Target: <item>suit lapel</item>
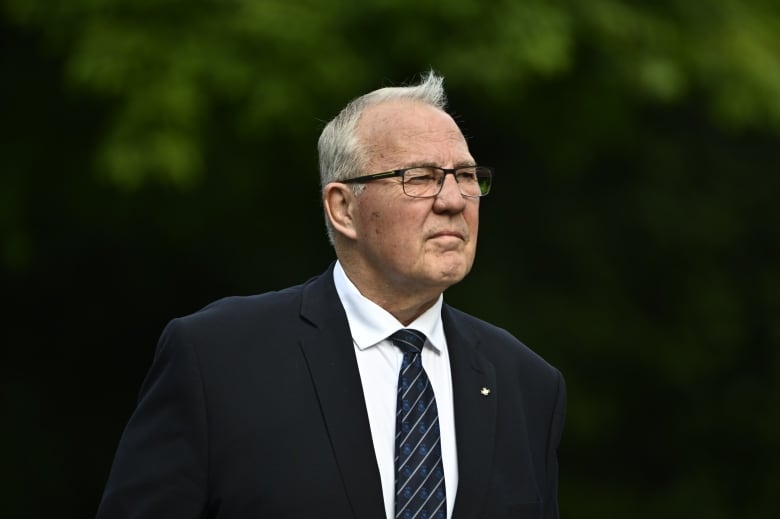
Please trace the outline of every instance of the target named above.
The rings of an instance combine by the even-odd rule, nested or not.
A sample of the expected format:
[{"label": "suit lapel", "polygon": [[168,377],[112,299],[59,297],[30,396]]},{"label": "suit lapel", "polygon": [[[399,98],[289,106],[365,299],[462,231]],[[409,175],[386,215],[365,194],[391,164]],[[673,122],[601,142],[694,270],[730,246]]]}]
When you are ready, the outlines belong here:
[{"label": "suit lapel", "polygon": [[[381,485],[360,378],[347,319],[336,292],[331,267],[321,276],[311,281],[304,287],[300,317],[310,325],[301,340],[301,347],[317,394],[335,458],[355,517],[385,517]],[[451,363],[459,478],[452,519],[478,518],[485,505],[485,501],[492,476],[498,391],[494,366],[478,351],[479,337],[453,316],[453,310],[445,304],[442,314]]]},{"label": "suit lapel", "polygon": [[472,330],[466,329],[453,315],[453,310],[445,304],[442,314],[451,366],[458,462],[458,488],[453,513],[453,519],[462,519],[478,517],[484,508],[486,496],[492,476],[492,462],[494,454],[498,390],[496,386],[495,367],[478,350],[479,338]]},{"label": "suit lapel", "polygon": [[385,513],[380,480],[360,378],[347,319],[336,292],[331,268],[321,276],[313,280],[304,288],[301,312],[301,317],[312,325],[300,343],[317,394],[335,458],[355,517],[384,517]]}]

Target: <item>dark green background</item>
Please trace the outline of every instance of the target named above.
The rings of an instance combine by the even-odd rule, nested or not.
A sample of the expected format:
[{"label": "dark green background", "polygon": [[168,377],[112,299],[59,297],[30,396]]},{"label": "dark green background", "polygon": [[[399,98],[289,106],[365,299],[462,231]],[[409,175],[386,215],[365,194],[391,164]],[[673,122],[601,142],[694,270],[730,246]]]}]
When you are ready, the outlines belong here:
[{"label": "dark green background", "polygon": [[0,9],[0,281],[2,289],[2,399],[0,517],[80,517],[94,516],[115,449],[164,324],[172,317],[192,312],[217,297],[279,289],[317,274],[333,259],[321,219],[315,145],[322,126],[351,98],[374,88],[408,82],[430,67],[445,75],[451,106],[478,160],[497,169],[494,191],[482,204],[480,247],[473,274],[446,294],[448,302],[510,330],[563,371],[569,386],[569,420],[560,454],[562,515],[567,518],[772,518],[780,514],[780,304],[780,251],[776,202],[780,193],[780,7],[775,1],[494,1],[337,1],[6,0]]}]

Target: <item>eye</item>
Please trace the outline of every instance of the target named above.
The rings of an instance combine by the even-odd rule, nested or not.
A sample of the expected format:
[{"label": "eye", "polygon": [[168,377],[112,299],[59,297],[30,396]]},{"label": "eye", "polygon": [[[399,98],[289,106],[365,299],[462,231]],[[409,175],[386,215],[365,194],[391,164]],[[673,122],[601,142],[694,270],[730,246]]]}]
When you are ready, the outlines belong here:
[{"label": "eye", "polygon": [[465,169],[459,169],[456,173],[458,182],[477,182],[477,174],[475,168],[463,168]]},{"label": "eye", "polygon": [[436,180],[436,173],[434,169],[421,167],[407,170],[404,175],[404,182],[410,184],[425,184],[430,183]]}]

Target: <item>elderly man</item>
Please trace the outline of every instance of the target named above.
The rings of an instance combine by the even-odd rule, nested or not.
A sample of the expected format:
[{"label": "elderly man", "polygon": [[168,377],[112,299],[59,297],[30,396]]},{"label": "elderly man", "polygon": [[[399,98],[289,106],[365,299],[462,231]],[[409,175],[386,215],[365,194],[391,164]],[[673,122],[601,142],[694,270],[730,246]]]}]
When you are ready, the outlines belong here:
[{"label": "elderly man", "polygon": [[507,332],[443,304],[443,291],[468,275],[475,257],[480,198],[490,190],[493,171],[476,163],[459,128],[446,112],[442,78],[430,72],[419,85],[378,89],[351,102],[323,130],[319,143],[322,197],[328,231],[338,259],[325,273],[302,285],[271,293],[222,299],[189,316],[172,320],[164,331],[134,412],[122,437],[98,514],[100,518],[160,517],[169,518],[348,517],[361,518],[557,518],[557,452],[565,415],[565,387],[561,374]]}]

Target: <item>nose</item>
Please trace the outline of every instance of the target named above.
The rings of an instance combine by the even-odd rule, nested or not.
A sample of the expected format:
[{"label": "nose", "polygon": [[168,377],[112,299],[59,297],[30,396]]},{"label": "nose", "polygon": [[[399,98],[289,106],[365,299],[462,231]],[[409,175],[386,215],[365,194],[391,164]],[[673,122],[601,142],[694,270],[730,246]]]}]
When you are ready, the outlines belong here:
[{"label": "nose", "polygon": [[450,176],[447,171],[444,176],[442,182],[442,187],[440,193],[435,197],[434,208],[435,212],[459,212],[464,209],[468,201],[461,193],[454,172]]}]

